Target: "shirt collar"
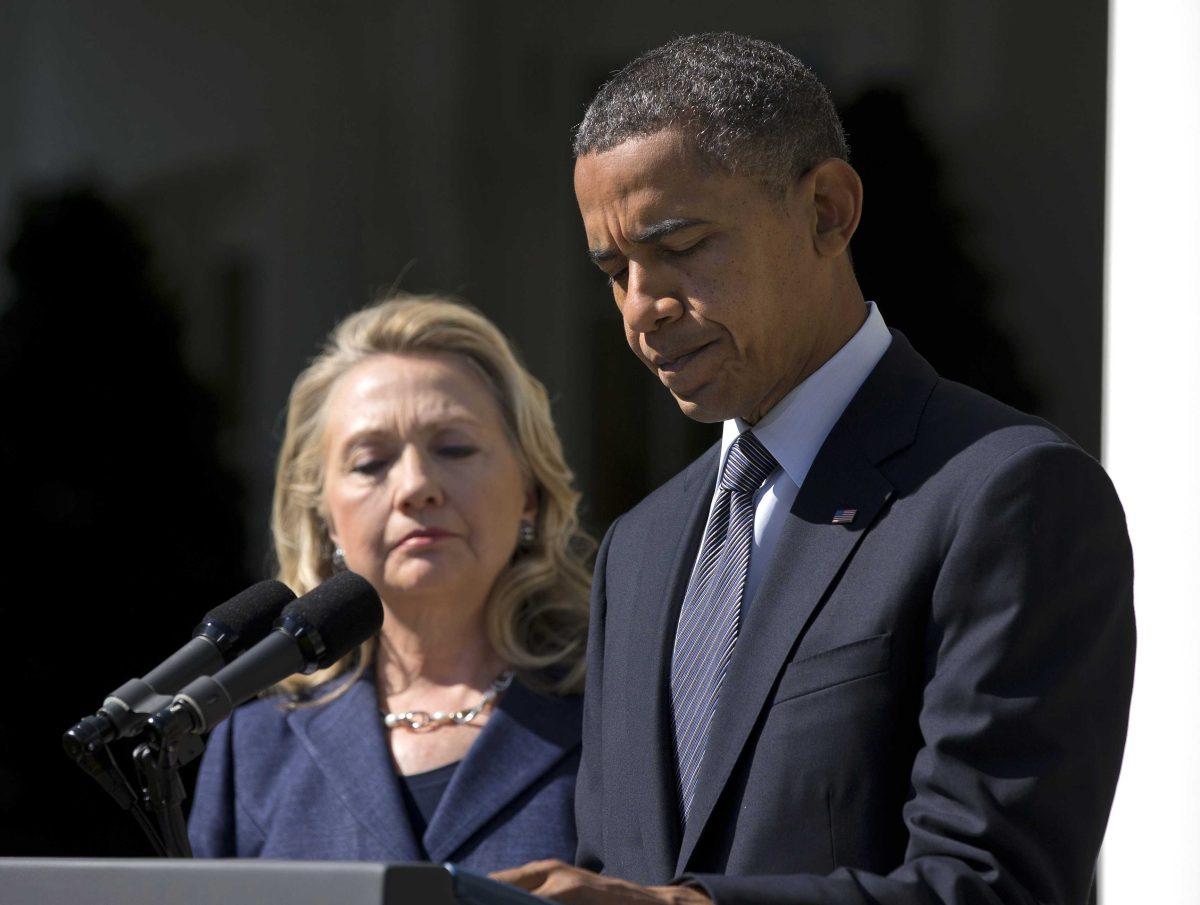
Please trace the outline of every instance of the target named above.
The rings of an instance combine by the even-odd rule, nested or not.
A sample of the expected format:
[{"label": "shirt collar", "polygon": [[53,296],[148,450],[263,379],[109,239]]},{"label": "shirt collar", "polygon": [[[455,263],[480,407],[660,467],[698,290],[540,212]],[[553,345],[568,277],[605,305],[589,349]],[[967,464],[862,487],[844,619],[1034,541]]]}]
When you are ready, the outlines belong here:
[{"label": "shirt collar", "polygon": [[[755,434],[797,486],[801,485],[815,456],[832,428],[891,343],[891,335],[876,305],[867,301],[868,313],[863,324],[852,338],[817,370],[781,399],[754,427]],[[724,462],[730,446],[739,434],[752,426],[737,417],[723,422],[720,465]]]}]

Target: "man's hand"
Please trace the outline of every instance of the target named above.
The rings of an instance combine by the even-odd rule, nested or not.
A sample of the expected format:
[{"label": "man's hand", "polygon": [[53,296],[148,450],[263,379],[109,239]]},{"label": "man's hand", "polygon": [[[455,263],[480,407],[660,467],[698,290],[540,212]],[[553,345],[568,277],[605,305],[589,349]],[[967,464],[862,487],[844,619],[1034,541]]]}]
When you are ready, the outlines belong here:
[{"label": "man's hand", "polygon": [[554,860],[543,860],[491,874],[492,879],[515,886],[537,895],[568,905],[652,905],[711,905],[711,900],[701,889],[684,886],[666,886],[644,887],[621,880],[604,876]]}]

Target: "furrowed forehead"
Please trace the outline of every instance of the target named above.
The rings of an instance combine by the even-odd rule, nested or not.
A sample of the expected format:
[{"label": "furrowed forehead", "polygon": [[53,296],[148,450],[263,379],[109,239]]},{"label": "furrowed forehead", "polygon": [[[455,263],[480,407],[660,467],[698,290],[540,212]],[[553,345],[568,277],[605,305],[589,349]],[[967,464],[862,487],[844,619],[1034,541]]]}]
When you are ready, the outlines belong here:
[{"label": "furrowed forehead", "polygon": [[705,191],[703,186],[689,185],[687,180],[656,178],[654,173],[637,172],[626,173],[619,167],[605,167],[587,172],[587,163],[583,161],[577,183],[577,193],[590,257],[598,266],[617,258],[632,245],[651,245],[669,241],[674,235],[712,222],[720,206],[715,195]]},{"label": "furrowed forehead", "polygon": [[623,242],[653,242],[700,223],[722,223],[736,206],[742,206],[752,192],[775,200],[787,193],[757,175],[731,173],[720,167],[708,167],[675,135],[660,132],[647,138],[630,140],[609,151],[586,155],[576,161],[575,188],[584,225],[594,251],[603,252],[610,237]]}]

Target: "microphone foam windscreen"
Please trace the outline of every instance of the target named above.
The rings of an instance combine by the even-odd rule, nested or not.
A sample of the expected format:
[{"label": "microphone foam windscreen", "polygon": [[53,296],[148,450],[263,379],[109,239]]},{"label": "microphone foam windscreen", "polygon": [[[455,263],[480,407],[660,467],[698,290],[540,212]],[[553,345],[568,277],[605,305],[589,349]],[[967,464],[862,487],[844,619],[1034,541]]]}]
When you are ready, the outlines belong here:
[{"label": "microphone foam windscreen", "polygon": [[236,638],[238,647],[245,647],[262,639],[272,629],[274,622],[285,606],[296,599],[296,595],[286,585],[276,580],[267,580],[255,584],[207,613],[196,631],[198,633],[206,623],[215,622],[231,630]]},{"label": "microphone foam windscreen", "polygon": [[337,574],[284,608],[282,616],[293,614],[305,620],[319,635],[326,649],[317,664],[322,668],[328,667],[378,632],[383,623],[383,610],[379,596],[367,580],[352,572],[343,572]]}]

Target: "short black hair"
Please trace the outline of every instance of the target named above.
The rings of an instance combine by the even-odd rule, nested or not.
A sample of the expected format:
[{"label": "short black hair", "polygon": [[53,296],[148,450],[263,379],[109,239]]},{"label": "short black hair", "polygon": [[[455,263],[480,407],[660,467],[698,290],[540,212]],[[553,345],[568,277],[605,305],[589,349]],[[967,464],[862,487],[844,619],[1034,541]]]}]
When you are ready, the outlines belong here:
[{"label": "short black hair", "polygon": [[848,160],[849,151],[842,125],[826,88],[800,60],[775,44],[724,31],[681,37],[647,52],[625,66],[600,88],[575,132],[574,156],[604,152],[630,139],[649,136],[669,127],[679,129],[706,163],[733,174],[753,176],[781,189],[820,161],[832,157]]}]

